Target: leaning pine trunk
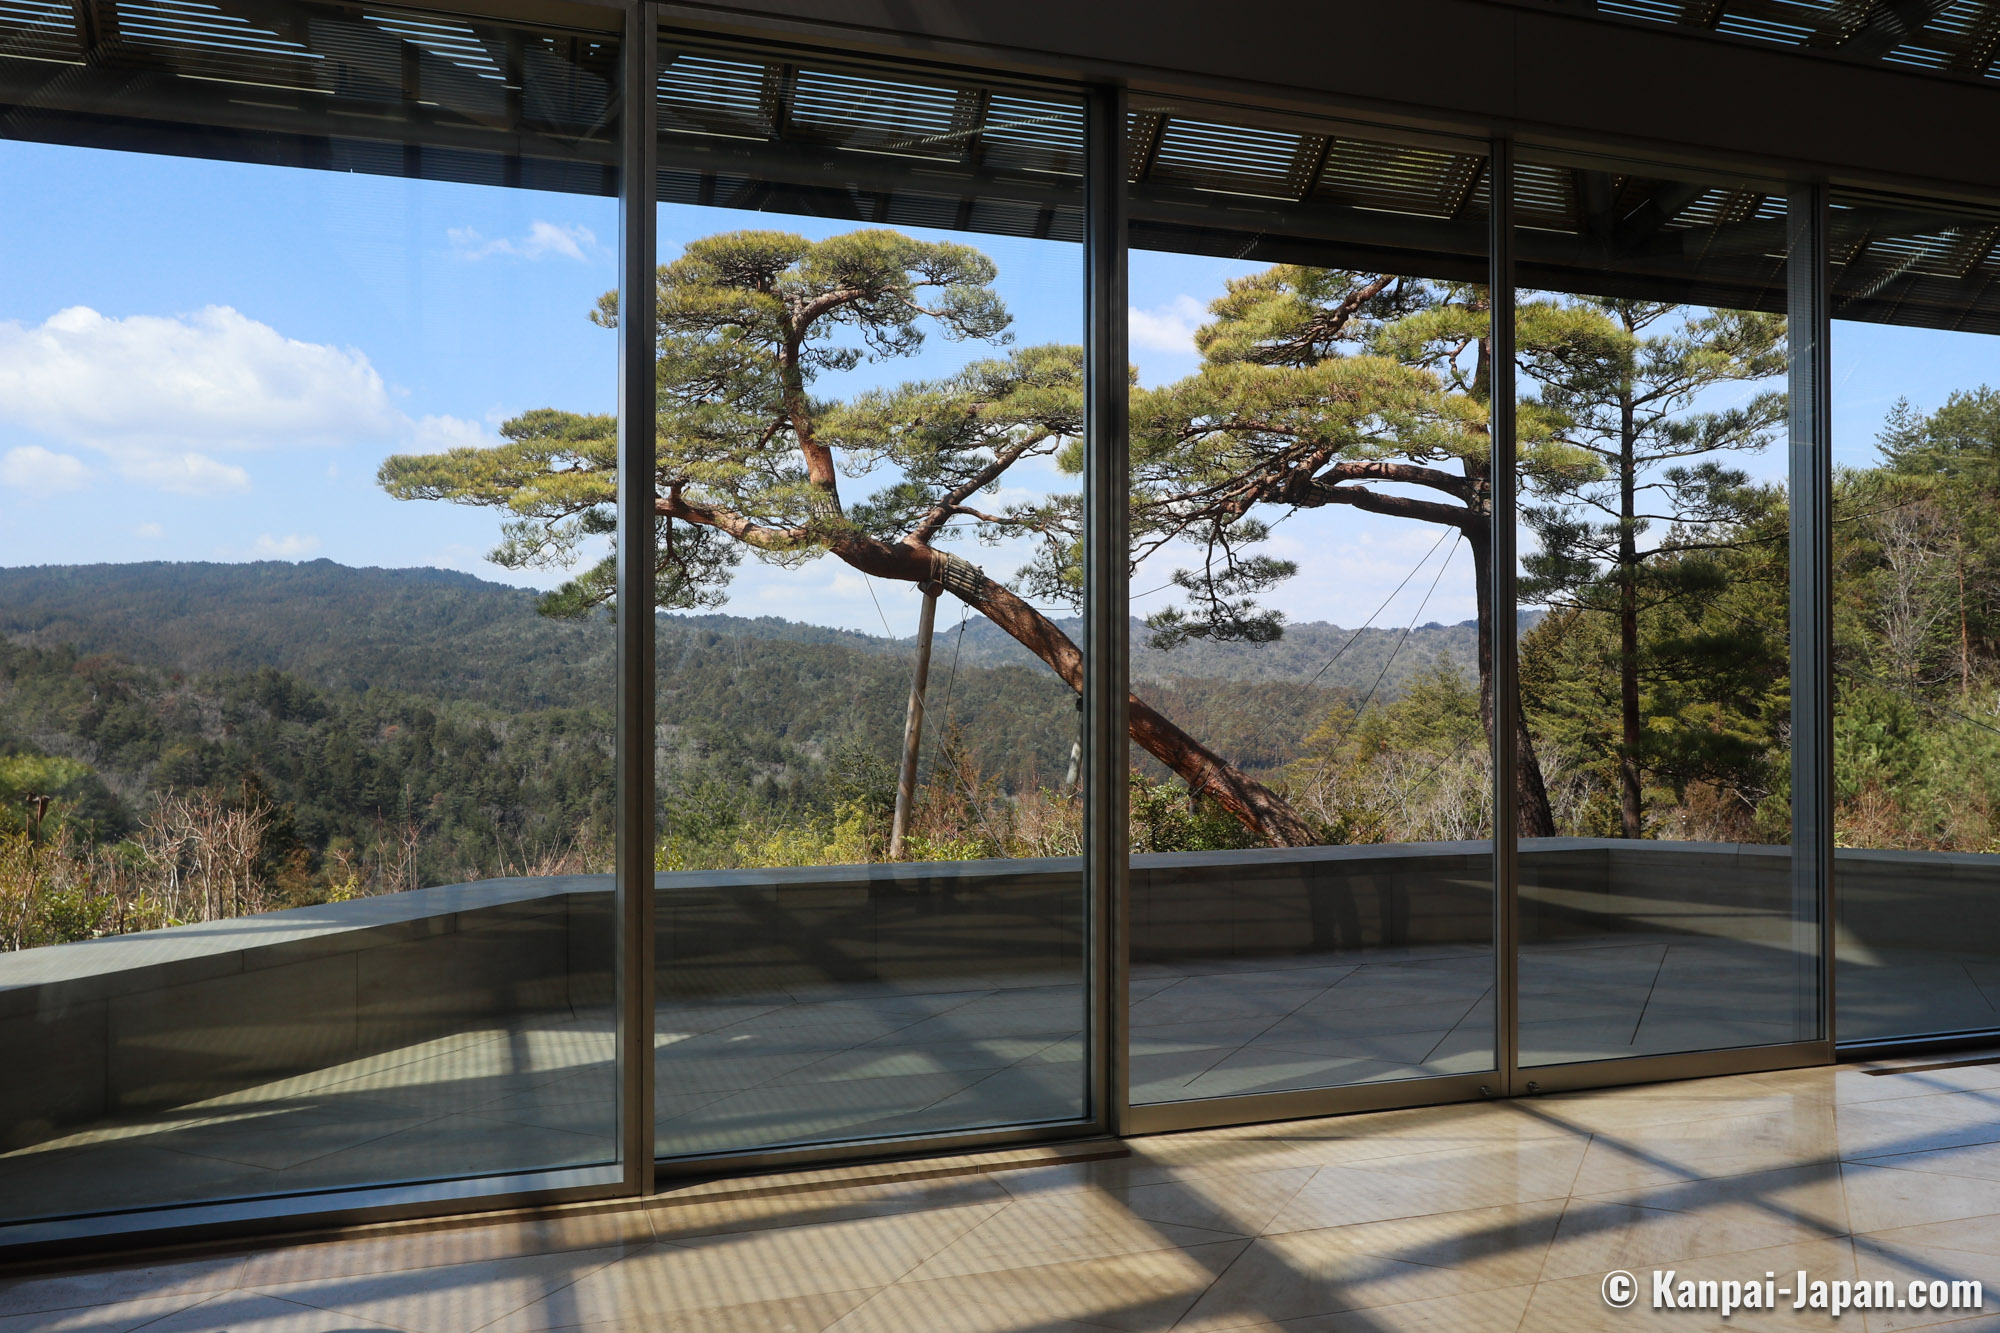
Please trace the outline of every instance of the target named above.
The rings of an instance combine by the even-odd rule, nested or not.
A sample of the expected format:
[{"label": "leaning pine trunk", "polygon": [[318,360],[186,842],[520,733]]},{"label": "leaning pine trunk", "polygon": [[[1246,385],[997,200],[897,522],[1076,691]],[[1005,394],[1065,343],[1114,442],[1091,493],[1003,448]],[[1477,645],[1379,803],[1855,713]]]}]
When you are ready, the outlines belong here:
[{"label": "leaning pine trunk", "polygon": [[[1554,837],[1556,830],[1543,776],[1517,691],[1516,697],[1506,702],[1506,711],[1515,729],[1515,771],[1513,777],[1519,837]],[[1493,735],[1496,717],[1492,672],[1495,616],[1490,579],[1490,531],[1482,531],[1477,523],[1464,531],[1474,556],[1476,592],[1477,651],[1480,685],[1480,714],[1489,744]]]},{"label": "leaning pine trunk", "polygon": [[[933,580],[1029,650],[1071,688],[1081,694],[1084,682],[1084,655],[1054,622],[966,560],[911,541],[891,543],[858,539],[831,544],[831,553],[863,573],[917,584]],[[1298,847],[1316,845],[1314,832],[1283,798],[1223,759],[1135,695],[1128,695],[1130,738],[1182,779],[1194,795],[1211,797],[1249,830],[1275,846]]]},{"label": "leaning pine trunk", "polygon": [[[1129,737],[1186,782],[1192,795],[1211,797],[1240,822],[1275,846],[1311,847],[1318,841],[1309,826],[1280,796],[1224,760],[1133,693],[1128,695]],[[1058,627],[1026,602],[961,559],[948,556],[942,578],[945,587],[1034,653],[1074,690],[1082,692],[1084,671],[1083,655]]]}]

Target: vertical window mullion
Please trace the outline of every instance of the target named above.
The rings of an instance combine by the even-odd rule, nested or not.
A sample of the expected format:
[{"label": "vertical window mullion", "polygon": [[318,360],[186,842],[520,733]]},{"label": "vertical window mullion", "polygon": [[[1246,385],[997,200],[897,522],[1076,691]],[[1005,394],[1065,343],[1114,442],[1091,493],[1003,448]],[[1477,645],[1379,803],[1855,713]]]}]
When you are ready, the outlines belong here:
[{"label": "vertical window mullion", "polygon": [[1084,748],[1085,794],[1084,842],[1093,1024],[1087,1043],[1094,1119],[1110,1133],[1122,1130],[1128,1106],[1129,887],[1127,726],[1129,581],[1128,577],[1129,413],[1128,288],[1125,161],[1126,97],[1121,88],[1092,88],[1087,105],[1085,225],[1086,345],[1084,519],[1085,631]]},{"label": "vertical window mullion", "polygon": [[657,233],[655,204],[657,15],[652,5],[640,2],[627,11],[621,74],[618,377],[616,797],[616,850],[618,1135],[626,1188],[638,1193],[651,1192],[654,1176],[654,1023],[655,951],[653,857],[655,672],[653,547],[656,410],[654,295]]},{"label": "vertical window mullion", "polygon": [[1518,1091],[1518,817],[1515,778],[1518,755],[1518,623],[1516,611],[1516,451],[1515,300],[1513,262],[1513,156],[1511,140],[1495,139],[1490,146],[1490,345],[1489,430],[1491,481],[1492,672],[1493,724],[1491,728],[1496,1069],[1502,1093]]},{"label": "vertical window mullion", "polygon": [[1796,1003],[1804,1010],[1817,1007],[1820,1039],[1834,1041],[1833,972],[1834,943],[1831,590],[1831,352],[1826,188],[1819,184],[1802,184],[1789,191],[1787,213],[1789,268],[1787,325],[1789,336],[1789,533],[1792,755],[1792,915],[1795,923]]}]

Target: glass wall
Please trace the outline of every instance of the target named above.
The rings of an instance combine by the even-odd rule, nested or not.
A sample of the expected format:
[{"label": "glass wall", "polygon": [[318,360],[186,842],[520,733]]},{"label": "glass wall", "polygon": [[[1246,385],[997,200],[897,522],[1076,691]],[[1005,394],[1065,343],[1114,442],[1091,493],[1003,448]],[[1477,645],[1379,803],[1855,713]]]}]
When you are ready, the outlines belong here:
[{"label": "glass wall", "polygon": [[[415,1181],[614,1163],[611,885],[613,632],[603,615],[573,615],[528,537],[547,515],[506,504],[501,476],[550,483],[605,447],[616,396],[612,337],[586,317],[615,271],[615,41],[606,37],[304,2],[258,7],[258,18],[107,11],[89,51],[9,47],[0,68],[36,93],[8,110],[0,154],[0,609],[0,1053],[0,1221],[286,1194]],[[588,430],[556,431],[553,406],[593,413]],[[605,538],[563,528],[586,551]]]},{"label": "glass wall", "polygon": [[1787,453],[1787,197],[1758,182],[1684,178],[1608,163],[1527,158],[1516,170],[1519,588],[1520,1063],[1524,1066],[1793,1042],[1817,1037],[1817,959],[1792,898]]},{"label": "glass wall", "polygon": [[1483,146],[1383,139],[1332,126],[1255,120],[1232,110],[1134,99],[1130,127],[1132,425],[1131,1096],[1135,1104],[1343,1086],[1494,1068],[1490,768],[1485,722],[1491,648],[1488,207]]},{"label": "glass wall", "polygon": [[1082,102],[1044,92],[668,40],[660,49],[657,735],[658,1151],[668,1157],[1076,1120],[1085,1115],[1085,979],[1079,759],[1082,347]]},{"label": "glass wall", "polygon": [[[618,1183],[613,768],[622,743],[650,760],[656,1152],[677,1162],[916,1138],[1089,1130],[1110,1055],[1092,1041],[1081,721],[1084,504],[1084,105],[1081,95],[972,75],[670,36],[655,52],[657,275],[642,312],[619,303],[619,46],[612,36],[303,0],[241,13],[87,2],[93,22],[0,14],[0,180],[0,611],[0,1059],[0,1224],[222,1201],[539,1172]],[[1813,1041],[1820,1032],[1819,880],[1794,858],[1793,552],[1816,516],[1794,514],[1786,376],[1802,354],[1788,193],[1775,183],[1530,151],[1512,172],[1513,364],[1492,337],[1493,187],[1486,144],[1134,95],[1126,119],[1130,361],[1128,825],[1106,831],[1130,854],[1129,1101],[1142,1107],[1447,1078],[1498,1087],[1495,810],[1519,837],[1518,1069]],[[2000,485],[2000,390],[1988,383],[2000,219],[1851,193],[1832,209],[1834,754],[1842,1039],[1870,1041],[2000,1029],[2000,922],[1986,902],[2000,837],[2000,532],[1986,531]],[[650,320],[658,401],[650,482],[655,728],[621,737],[615,724],[618,327]],[[1516,507],[1494,469],[1492,394],[1514,382]],[[1495,644],[1519,640],[1519,691],[1495,698]],[[1492,563],[1513,537],[1515,605]]]},{"label": "glass wall", "polygon": [[2000,715],[1995,667],[2000,658],[2000,533],[1994,518],[2000,487],[2000,372],[1994,368],[2000,308],[1993,293],[2000,222],[1991,215],[1850,194],[1836,197],[1830,232],[1833,278],[1834,718],[1838,1034],[1842,1041],[1875,1041],[2000,1028]]}]

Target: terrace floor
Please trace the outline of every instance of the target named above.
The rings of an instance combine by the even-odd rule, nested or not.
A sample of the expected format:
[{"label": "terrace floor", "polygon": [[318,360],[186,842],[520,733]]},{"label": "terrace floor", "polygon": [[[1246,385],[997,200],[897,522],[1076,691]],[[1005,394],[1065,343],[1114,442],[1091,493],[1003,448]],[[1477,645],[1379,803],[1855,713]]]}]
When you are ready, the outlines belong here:
[{"label": "terrace floor", "polygon": [[[212,1252],[0,1279],[0,1329],[7,1333],[531,1333],[1140,1333],[1160,1329],[1303,1333],[1770,1328],[1993,1330],[2000,1320],[1970,1309],[1735,1314],[1647,1311],[1651,1270],[1671,1267],[1690,1279],[1867,1280],[1970,1279],[2000,1290],[2000,1065],[1968,1053],[1946,1068],[1936,1061],[1854,1065],[1306,1121],[682,1187],[640,1204],[588,1205],[496,1220],[390,1226],[282,1248]],[[1611,1269],[1632,1270],[1644,1283],[1638,1309],[1608,1309],[1599,1284]]]},{"label": "terrace floor", "polygon": [[[0,1156],[0,1219],[603,1162],[612,1146],[611,1017],[561,1012],[430,1041],[163,1111],[88,1127]],[[1073,1118],[1080,1114],[1082,992],[1073,977],[1016,974],[915,983],[799,987],[775,994],[662,1004],[657,1014],[659,1143],[663,1156]],[[1491,1068],[1491,963],[1484,947],[1440,946],[1134,969],[1132,1075],[1135,1101],[1160,1101],[1389,1080]],[[1521,970],[1524,1064],[1792,1041],[1785,1015],[1796,983],[1768,948],[1716,940],[1624,936],[1525,950]],[[1912,996],[1942,984],[1936,967],[1904,969]]]}]

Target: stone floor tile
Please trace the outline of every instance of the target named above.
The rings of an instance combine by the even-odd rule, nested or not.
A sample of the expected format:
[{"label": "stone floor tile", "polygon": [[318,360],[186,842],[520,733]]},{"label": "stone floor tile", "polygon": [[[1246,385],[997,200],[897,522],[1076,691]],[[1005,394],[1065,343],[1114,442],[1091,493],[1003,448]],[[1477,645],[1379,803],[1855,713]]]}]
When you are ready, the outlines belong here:
[{"label": "stone floor tile", "polygon": [[1870,1309],[1862,1319],[1869,1333],[1890,1333],[1894,1330],[1934,1327],[1956,1330],[1962,1320],[2000,1311],[2000,1256],[1946,1247],[1923,1246],[1903,1241],[1884,1241],[1882,1232],[1854,1238],[1856,1277],[1867,1282],[1890,1281],[1894,1295],[1905,1299],[1911,1280],[1977,1281],[1982,1284],[1983,1309]]},{"label": "stone floor tile", "polygon": [[1260,1234],[1315,1174],[1316,1167],[1306,1166],[1282,1170],[1253,1172],[1213,1172],[1129,1188],[1105,1191],[1105,1197],[1144,1222],[1190,1227],[1229,1235],[1252,1236]]},{"label": "stone floor tile", "polygon": [[179,1296],[102,1304],[0,1316],[0,1333],[126,1333],[211,1298],[214,1293],[187,1293]]},{"label": "stone floor tile", "polygon": [[875,1294],[878,1289],[868,1288],[855,1291],[811,1294],[728,1306],[616,1316],[599,1322],[570,1325],[550,1333],[823,1333],[829,1326]]},{"label": "stone floor tile", "polygon": [[1009,1307],[941,1303],[938,1294],[919,1286],[894,1286],[878,1293],[826,1328],[825,1333],[1104,1333],[1105,1325],[1028,1315]]},{"label": "stone floor tile", "polygon": [[1172,1223],[1150,1221],[1134,1215],[1116,1197],[1090,1192],[1073,1192],[1018,1200],[1002,1207],[949,1245],[903,1276],[914,1281],[1208,1244],[1238,1238],[1230,1233]]},{"label": "stone floor tile", "polygon": [[1232,1328],[1227,1333],[1441,1333],[1513,1333],[1532,1326],[1524,1323],[1524,1313],[1535,1288],[1521,1286],[1319,1315],[1281,1321],[1262,1319]]},{"label": "stone floor tile", "polygon": [[1471,1271],[1434,1266],[1366,1253],[1337,1235],[1344,1227],[1260,1237],[1208,1289],[1177,1328],[1193,1333],[1213,1333],[1261,1320],[1278,1322],[1493,1289],[1504,1284]]},{"label": "stone floor tile", "polygon": [[802,1296],[876,1288],[898,1280],[994,1213],[997,1205],[976,1205],[894,1216],[674,1240],[649,1247],[583,1277],[550,1300],[529,1305],[495,1321],[484,1333],[517,1333]]},{"label": "stone floor tile", "polygon": [[1265,1230],[1271,1232],[1304,1230],[1565,1197],[1587,1148],[1584,1141],[1572,1138],[1549,1138],[1365,1159],[1357,1165],[1324,1167]]},{"label": "stone floor tile", "polygon": [[[871,1314],[878,1319],[891,1306],[914,1313],[921,1310],[950,1327],[950,1310],[961,1308],[985,1311],[980,1317],[1003,1329],[1043,1327],[1049,1321],[1075,1321],[1092,1326],[1142,1333],[1171,1327],[1250,1243],[1240,1240],[931,1279],[911,1279],[889,1290]],[[906,1293],[907,1299],[888,1299],[892,1293]]]},{"label": "stone floor tile", "polygon": [[531,1255],[388,1272],[379,1271],[261,1286],[257,1291],[300,1305],[351,1315],[363,1321],[420,1333],[469,1333],[529,1305],[551,1304],[554,1293],[636,1251],[638,1247],[622,1246]]},{"label": "stone floor tile", "polygon": [[1597,1194],[1682,1181],[1748,1173],[1810,1162],[1837,1160],[1839,1139],[1833,1108],[1816,1103],[1806,1110],[1747,1116],[1712,1116],[1681,1123],[1648,1125],[1636,1133],[1594,1136],[1573,1187],[1577,1194]]},{"label": "stone floor tile", "polygon": [[1849,1163],[1842,1167],[1849,1212],[1855,1232],[1872,1232],[1960,1218],[1981,1217],[2000,1213],[2000,1181],[1955,1176],[1928,1171]]},{"label": "stone floor tile", "polygon": [[1609,1267],[1567,1277],[1549,1277],[1538,1285],[1523,1326],[1586,1330],[1661,1329],[1749,1330],[1847,1327],[1831,1323],[1824,1311],[1794,1311],[1791,1296],[1778,1295],[1778,1310],[1741,1310],[1724,1320],[1718,1312],[1652,1309],[1650,1288],[1654,1268],[1673,1270],[1680,1278],[1751,1281],[1773,1272],[1777,1287],[1789,1287],[1797,1270],[1806,1270],[1810,1280],[1853,1279],[1854,1255],[1845,1237],[1740,1251],[1728,1251],[1669,1261],[1609,1265],[1631,1270],[1642,1284],[1634,1307],[1617,1311],[1604,1304],[1601,1283]]},{"label": "stone floor tile", "polygon": [[648,1210],[656,1238],[665,1241],[898,1215],[930,1210],[1006,1203],[1011,1197],[995,1178],[1008,1172],[944,1178],[701,1201]]},{"label": "stone floor tile", "polygon": [[0,1278],[0,1316],[217,1292],[235,1288],[246,1265],[245,1256],[230,1255],[166,1263],[126,1265],[22,1277]]},{"label": "stone floor tile", "polygon": [[1542,1276],[1545,1259],[1564,1211],[1565,1200],[1550,1200],[1496,1207],[1478,1208],[1338,1228],[1326,1234],[1327,1240],[1366,1254],[1476,1275],[1481,1283],[1508,1286],[1533,1283]]},{"label": "stone floor tile", "polygon": [[141,1327],[148,1333],[377,1333],[392,1326],[370,1322],[347,1313],[303,1305],[261,1293],[236,1291],[222,1293]]},{"label": "stone floor tile", "polygon": [[1848,1233],[1839,1168],[1820,1165],[1692,1182],[1569,1200],[1544,1267],[1544,1280],[1662,1266],[1675,1261],[1826,1240]]},{"label": "stone floor tile", "polygon": [[1858,1233],[1855,1240],[1891,1246],[1908,1245],[1957,1249],[2000,1256],[2000,1215],[1988,1215]]},{"label": "stone floor tile", "polygon": [[651,1210],[634,1208],[595,1213],[559,1213],[529,1220],[440,1227],[431,1230],[358,1237],[265,1250],[249,1256],[238,1283],[245,1288],[266,1288],[292,1283],[343,1278],[650,1243],[655,1237]]}]

